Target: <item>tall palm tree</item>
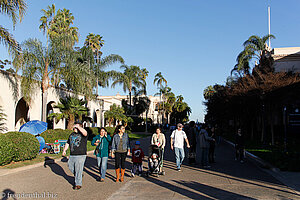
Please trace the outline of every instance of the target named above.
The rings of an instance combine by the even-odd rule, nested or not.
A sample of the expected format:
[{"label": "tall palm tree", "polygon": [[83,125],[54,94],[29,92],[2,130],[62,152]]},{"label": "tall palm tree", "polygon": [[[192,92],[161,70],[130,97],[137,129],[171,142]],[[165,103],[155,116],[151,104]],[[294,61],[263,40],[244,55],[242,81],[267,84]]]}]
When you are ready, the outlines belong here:
[{"label": "tall palm tree", "polygon": [[[12,0],[6,1],[8,0],[2,1],[4,0],[0,1],[0,13],[6,15],[10,18],[13,23],[14,28],[17,22],[18,21],[22,22],[23,17],[24,17],[27,6],[25,0]],[[7,29],[0,25],[0,43],[7,47],[9,51],[12,55],[20,53],[21,49],[19,44],[9,32],[8,29]]]},{"label": "tall palm tree", "polygon": [[237,59],[237,63],[234,68],[232,72],[235,71],[239,72],[242,71],[244,75],[250,74],[249,73],[250,67],[249,63],[253,60],[255,60],[258,66],[262,67],[264,66],[260,66],[270,50],[268,46],[267,45],[267,40],[270,39],[275,39],[275,36],[270,34],[265,36],[261,37],[254,35],[250,36],[244,43],[244,50],[238,55]]},{"label": "tall palm tree", "polygon": [[123,65],[119,68],[124,69],[124,72],[122,73],[117,72],[113,71],[111,73],[114,80],[114,81],[111,86],[113,87],[117,84],[123,85],[123,88],[124,92],[130,91],[129,92],[129,102],[130,106],[132,105],[131,98],[133,87],[141,88],[145,89],[146,87],[146,78],[148,74],[148,71],[144,68],[142,69],[138,66],[130,65],[132,66]]},{"label": "tall palm tree", "polygon": [[83,116],[88,114],[88,108],[87,108],[84,106],[86,102],[84,100],[76,98],[76,97],[67,96],[66,99],[62,98],[60,98],[60,102],[59,104],[54,106],[55,108],[59,108],[60,112],[61,113],[52,113],[48,115],[48,118],[52,120],[53,118],[57,119],[57,122],[63,118],[68,119],[68,122],[67,129],[72,130],[74,123],[76,119],[77,118],[81,120]]},{"label": "tall palm tree", "polygon": [[[163,76],[161,72],[158,72],[155,76],[153,84],[155,85],[156,83],[160,92],[160,101],[162,100],[163,96],[162,89],[163,91],[163,84],[164,82],[166,87],[167,85],[167,81]],[[162,122],[163,124],[164,114],[164,98],[162,102],[163,106],[162,118]]]}]

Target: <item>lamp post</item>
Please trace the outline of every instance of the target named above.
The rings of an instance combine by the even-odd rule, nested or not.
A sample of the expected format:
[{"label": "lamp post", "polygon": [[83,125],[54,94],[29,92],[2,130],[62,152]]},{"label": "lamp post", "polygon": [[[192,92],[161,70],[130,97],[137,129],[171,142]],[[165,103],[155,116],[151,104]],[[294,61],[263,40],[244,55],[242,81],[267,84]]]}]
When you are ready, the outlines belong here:
[{"label": "lamp post", "polygon": [[284,131],[284,152],[288,151],[287,150],[287,127],[286,112],[287,108],[288,107],[284,106],[283,111],[283,117]]}]

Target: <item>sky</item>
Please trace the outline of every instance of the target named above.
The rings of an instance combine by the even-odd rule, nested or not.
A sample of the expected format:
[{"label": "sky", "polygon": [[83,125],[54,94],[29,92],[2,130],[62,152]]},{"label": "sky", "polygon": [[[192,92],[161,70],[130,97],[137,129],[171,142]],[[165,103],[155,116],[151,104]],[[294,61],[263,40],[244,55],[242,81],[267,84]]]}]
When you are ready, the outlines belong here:
[{"label": "sky", "polygon": [[[264,36],[268,34],[268,18],[267,7],[271,5],[271,33],[277,38],[271,41],[272,48],[300,46],[300,0],[213,0],[209,1],[199,0],[154,0],[150,1],[138,0],[27,0],[28,6],[27,13],[22,22],[17,24],[14,31],[11,21],[5,16],[0,14],[0,24],[9,30],[20,43],[29,38],[37,38],[44,42],[46,41],[45,36],[39,30],[41,9],[46,9],[48,5],[55,4],[56,9],[69,9],[74,15],[74,26],[78,27],[80,36],[77,46],[82,47],[86,36],[90,33],[102,35],[105,42],[102,51],[104,55],[117,54],[123,57],[126,65],[137,65],[150,71],[147,80],[147,95],[154,95],[158,91],[153,82],[156,73],[161,72],[176,95],[182,95],[192,110],[190,120],[203,122],[205,113],[203,91],[207,86],[216,84],[225,84],[227,78],[236,62],[236,57],[243,49],[243,42],[252,35]],[[125,94],[121,87],[100,89],[100,95],[108,95]],[[6,48],[0,44],[0,60],[10,59]],[[119,70],[120,63],[107,68],[107,70]]]}]

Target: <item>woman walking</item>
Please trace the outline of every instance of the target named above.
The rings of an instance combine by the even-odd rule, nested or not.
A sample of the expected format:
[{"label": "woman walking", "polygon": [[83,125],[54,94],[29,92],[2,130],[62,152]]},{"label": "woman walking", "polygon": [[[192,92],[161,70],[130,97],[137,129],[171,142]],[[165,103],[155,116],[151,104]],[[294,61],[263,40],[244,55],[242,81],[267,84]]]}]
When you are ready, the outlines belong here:
[{"label": "woman walking", "polygon": [[157,132],[153,134],[151,140],[151,145],[155,145],[159,147],[162,150],[160,170],[160,174],[163,174],[163,162],[164,148],[166,143],[165,136],[161,131],[161,128],[157,128],[156,131]]},{"label": "woman walking", "polygon": [[[115,130],[116,133],[113,138],[112,145],[112,158],[115,158],[116,181],[117,182],[119,182],[119,178],[122,183],[124,181],[125,167],[125,163],[126,155],[130,155],[130,145],[129,138],[127,133],[125,133],[125,126],[119,125],[118,125]],[[121,180],[120,177],[120,170],[121,172]],[[121,167],[121,171],[120,169]]]},{"label": "woman walking", "polygon": [[107,135],[107,133],[106,129],[102,127],[101,129],[100,127],[100,134],[94,137],[91,143],[92,146],[96,146],[96,151],[95,149],[94,156],[95,154],[97,158],[97,162],[99,169],[100,175],[101,176],[97,178],[97,181],[104,182],[106,172],[107,168],[108,154],[109,148],[109,144],[111,140],[111,139],[110,135]]}]

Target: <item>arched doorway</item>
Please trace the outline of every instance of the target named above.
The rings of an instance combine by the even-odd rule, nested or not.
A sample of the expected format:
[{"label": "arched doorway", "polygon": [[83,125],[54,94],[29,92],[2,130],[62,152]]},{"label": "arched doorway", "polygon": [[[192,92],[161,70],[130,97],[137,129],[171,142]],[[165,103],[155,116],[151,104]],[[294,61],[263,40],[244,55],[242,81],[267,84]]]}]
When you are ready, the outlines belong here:
[{"label": "arched doorway", "polygon": [[53,118],[52,120],[48,119],[48,115],[52,113],[54,113],[54,109],[53,108],[55,104],[55,103],[54,101],[50,101],[47,105],[47,121],[48,127],[46,128],[50,129],[53,129],[54,127],[54,122]]},{"label": "arched doorway", "polygon": [[21,98],[18,102],[16,106],[15,113],[15,129],[18,130],[24,124],[30,120],[29,113],[29,107],[28,103],[23,99],[25,98]]}]

